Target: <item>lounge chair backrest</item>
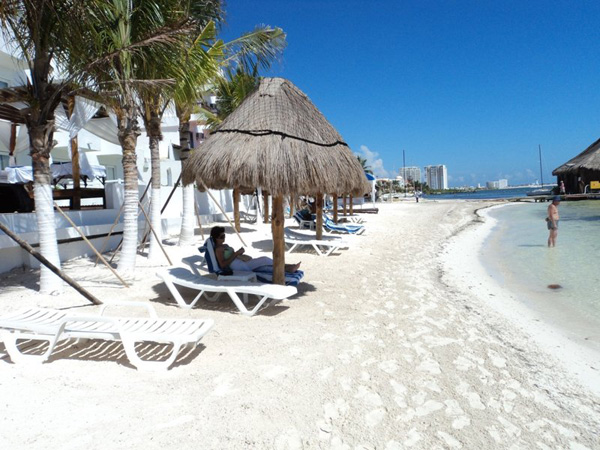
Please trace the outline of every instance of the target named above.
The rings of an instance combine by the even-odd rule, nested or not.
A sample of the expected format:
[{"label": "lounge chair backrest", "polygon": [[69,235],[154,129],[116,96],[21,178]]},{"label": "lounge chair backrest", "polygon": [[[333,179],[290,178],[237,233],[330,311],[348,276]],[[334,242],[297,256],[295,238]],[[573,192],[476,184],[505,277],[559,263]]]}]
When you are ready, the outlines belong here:
[{"label": "lounge chair backrest", "polygon": [[300,212],[301,211],[296,211],[293,216],[294,220],[295,219],[300,225],[304,219],[303,218]]},{"label": "lounge chair backrest", "polygon": [[334,231],[343,232],[353,234],[362,232],[365,226],[357,224],[337,224],[326,215],[323,216],[324,222],[324,226],[328,229]]},{"label": "lounge chair backrest", "polygon": [[199,252],[204,253],[207,266],[209,273],[213,273],[220,274],[222,271],[218,263],[215,252],[215,247],[214,242],[212,237],[209,237],[205,242],[203,246],[199,247]]}]

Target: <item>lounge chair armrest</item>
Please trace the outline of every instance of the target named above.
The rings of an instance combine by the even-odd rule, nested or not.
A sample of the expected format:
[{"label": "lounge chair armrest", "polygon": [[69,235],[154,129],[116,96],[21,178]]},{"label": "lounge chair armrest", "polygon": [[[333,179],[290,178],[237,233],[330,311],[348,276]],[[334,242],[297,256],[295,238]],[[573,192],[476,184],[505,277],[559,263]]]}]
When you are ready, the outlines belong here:
[{"label": "lounge chair armrest", "polygon": [[134,306],[138,307],[145,308],[150,318],[156,318],[158,317],[156,313],[155,308],[150,304],[145,302],[135,301],[122,301],[117,300],[109,302],[103,304],[100,311],[100,316],[103,316],[104,312],[110,306]]}]

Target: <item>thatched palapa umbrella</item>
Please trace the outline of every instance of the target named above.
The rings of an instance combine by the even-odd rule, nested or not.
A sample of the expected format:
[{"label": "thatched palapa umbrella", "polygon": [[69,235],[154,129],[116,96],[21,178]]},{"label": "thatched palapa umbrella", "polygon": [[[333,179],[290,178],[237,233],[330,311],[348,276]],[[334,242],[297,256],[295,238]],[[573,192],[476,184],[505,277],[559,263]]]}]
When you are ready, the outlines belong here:
[{"label": "thatched palapa umbrella", "polygon": [[[310,194],[316,197],[320,209],[323,193],[346,193],[365,194],[369,189],[362,167],[340,135],[313,104],[305,94],[289,81],[281,78],[264,78],[259,86],[207,139],[198,150],[193,153],[183,172],[183,182],[188,185],[197,179],[199,188],[204,185],[214,189],[232,188],[245,190],[258,187],[269,192],[273,197],[272,225],[273,237],[274,283],[284,284],[284,222],[283,201],[284,195]],[[317,215],[318,224],[323,220],[318,210]]]}]

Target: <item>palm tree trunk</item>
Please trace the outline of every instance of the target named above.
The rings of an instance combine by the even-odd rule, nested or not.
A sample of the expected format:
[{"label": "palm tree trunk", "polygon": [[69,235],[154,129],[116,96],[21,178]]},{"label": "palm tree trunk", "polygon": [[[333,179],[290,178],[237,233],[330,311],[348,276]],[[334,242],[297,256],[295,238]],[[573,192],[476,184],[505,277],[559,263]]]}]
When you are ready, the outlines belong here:
[{"label": "palm tree trunk", "polygon": [[[49,160],[50,151],[53,144],[53,120],[43,125],[27,124],[30,139],[31,153],[34,176],[34,197],[40,249],[40,253],[55,266],[60,269],[60,260],[57,242]],[[61,292],[63,284],[62,280],[43,264],[40,271],[40,292],[44,293]]]},{"label": "palm tree trunk", "polygon": [[149,259],[156,259],[161,254],[160,243],[162,236],[161,209],[161,199],[160,195],[161,189],[161,180],[160,161],[159,142],[162,138],[160,117],[153,112],[151,118],[147,124],[147,132],[149,136],[149,144],[151,156],[152,183],[151,190],[150,223],[155,232],[150,234]]},{"label": "palm tree trunk", "polygon": [[[194,244],[194,211],[195,197],[194,184],[183,186],[182,193],[182,201],[183,205],[182,212],[182,220],[180,232],[179,246],[184,246]],[[188,158],[190,149],[189,143],[190,114],[185,111],[176,111],[179,119],[179,129],[181,154],[182,172]]]},{"label": "palm tree trunk", "polygon": [[134,108],[129,109],[132,113],[120,111],[118,123],[119,127],[118,137],[122,148],[123,154],[124,185],[123,220],[123,242],[118,266],[118,270],[123,273],[130,273],[134,271],[137,251],[138,233],[138,197],[139,199],[137,169],[135,149],[136,148],[137,138],[140,134],[136,118],[133,114]]}]

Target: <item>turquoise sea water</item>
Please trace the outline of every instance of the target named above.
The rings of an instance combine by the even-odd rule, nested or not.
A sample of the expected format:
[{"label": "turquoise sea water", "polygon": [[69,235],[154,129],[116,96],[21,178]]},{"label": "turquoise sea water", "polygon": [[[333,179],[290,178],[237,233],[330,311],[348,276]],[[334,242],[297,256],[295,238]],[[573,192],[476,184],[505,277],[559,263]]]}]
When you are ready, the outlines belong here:
[{"label": "turquoise sea water", "polygon": [[[600,201],[562,202],[559,207],[560,221],[556,248],[547,248],[548,229],[544,220],[549,203],[537,203],[517,204],[494,209],[489,214],[499,221],[482,249],[482,261],[495,279],[529,307],[539,313],[543,320],[560,327],[570,335],[590,342],[592,346],[600,349]],[[548,285],[561,285],[560,289],[550,289]]]}]

